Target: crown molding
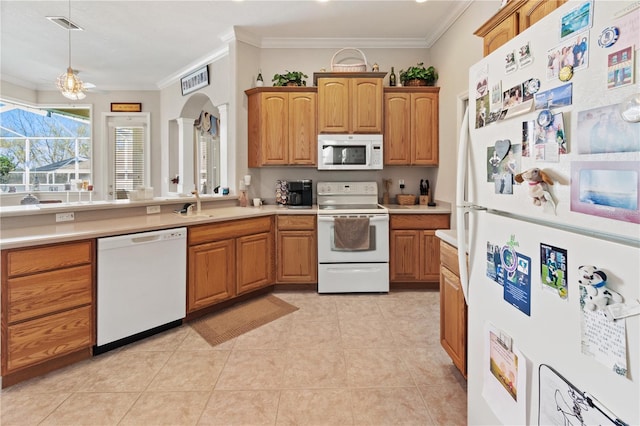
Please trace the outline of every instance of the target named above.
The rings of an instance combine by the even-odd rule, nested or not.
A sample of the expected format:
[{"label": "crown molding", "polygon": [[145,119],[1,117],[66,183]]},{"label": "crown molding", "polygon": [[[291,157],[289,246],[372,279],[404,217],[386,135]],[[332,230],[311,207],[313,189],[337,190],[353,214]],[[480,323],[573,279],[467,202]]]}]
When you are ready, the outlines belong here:
[{"label": "crown molding", "polygon": [[192,71],[210,63],[215,62],[220,59],[227,56],[229,53],[229,47],[227,45],[213,52],[208,55],[197,60],[182,68],[173,74],[165,78],[157,83],[157,87],[160,89],[164,89],[185,75]]},{"label": "crown molding", "polygon": [[275,38],[263,38],[259,47],[264,48],[341,48],[345,46],[356,46],[359,48],[423,48],[427,47],[425,38],[328,38]]},{"label": "crown molding", "polygon": [[469,0],[462,2],[451,2],[456,5],[453,9],[447,20],[443,21],[439,27],[434,31],[432,36],[426,40],[426,48],[431,48],[447,30],[451,28],[451,27],[464,12],[470,7],[474,0]]}]

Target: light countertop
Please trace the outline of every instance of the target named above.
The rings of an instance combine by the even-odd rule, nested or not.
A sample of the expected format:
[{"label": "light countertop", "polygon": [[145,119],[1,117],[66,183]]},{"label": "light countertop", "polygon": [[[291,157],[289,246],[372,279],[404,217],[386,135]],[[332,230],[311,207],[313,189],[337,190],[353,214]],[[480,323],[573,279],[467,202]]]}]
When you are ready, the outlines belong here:
[{"label": "light countertop", "polygon": [[67,222],[60,222],[48,225],[30,226],[11,229],[3,229],[0,241],[0,248],[5,249],[22,247],[118,235],[173,228],[240,219],[278,214],[317,214],[317,209],[288,209],[275,206],[263,206],[261,207],[222,207],[202,210],[202,215],[181,216],[175,213],[166,213],[142,215],[94,220]]},{"label": "light countertop", "polygon": [[[266,205],[259,207],[222,206],[202,209],[201,215],[182,216],[165,210],[161,213],[155,214],[133,214],[129,216],[110,217],[104,214],[95,220],[78,220],[71,222],[62,222],[42,223],[32,226],[28,224],[15,227],[3,226],[0,242],[0,249],[7,249],[111,236],[219,222],[223,221],[281,214],[297,215],[304,214],[317,214],[317,205],[310,209],[293,209],[280,207],[273,205]],[[419,206],[407,206],[387,205],[390,214],[450,214],[450,204],[439,201],[435,207]]]}]

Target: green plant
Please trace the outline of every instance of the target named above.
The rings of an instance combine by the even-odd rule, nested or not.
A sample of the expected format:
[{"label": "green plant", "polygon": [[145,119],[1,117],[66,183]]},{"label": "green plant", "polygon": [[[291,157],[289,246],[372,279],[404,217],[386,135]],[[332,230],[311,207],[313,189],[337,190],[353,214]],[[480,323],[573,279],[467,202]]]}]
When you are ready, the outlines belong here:
[{"label": "green plant", "polygon": [[306,81],[302,78],[308,78],[308,76],[302,72],[296,71],[291,72],[287,70],[285,74],[275,74],[272,80],[274,86],[282,86],[291,85],[306,86]]},{"label": "green plant", "polygon": [[434,85],[438,78],[438,75],[434,67],[430,66],[427,68],[424,67],[423,62],[419,62],[416,66],[409,67],[406,71],[404,70],[400,70],[400,80],[404,83],[410,80],[417,79],[426,81],[428,85]]},{"label": "green plant", "polygon": [[6,183],[8,175],[11,171],[15,170],[15,165],[8,156],[0,155],[0,183]]}]

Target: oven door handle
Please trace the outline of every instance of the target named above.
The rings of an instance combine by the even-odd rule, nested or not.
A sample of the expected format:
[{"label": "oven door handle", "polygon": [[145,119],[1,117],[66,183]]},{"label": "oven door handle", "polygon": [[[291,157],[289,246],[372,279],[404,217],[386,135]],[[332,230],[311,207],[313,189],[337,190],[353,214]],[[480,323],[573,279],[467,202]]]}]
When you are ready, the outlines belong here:
[{"label": "oven door handle", "polygon": [[[388,215],[379,215],[375,216],[369,217],[370,222],[386,222],[390,221]],[[319,221],[317,222],[330,222],[330,223],[334,222],[334,217],[332,216],[318,216],[317,220]],[[346,215],[344,216],[348,216],[350,215]]]}]

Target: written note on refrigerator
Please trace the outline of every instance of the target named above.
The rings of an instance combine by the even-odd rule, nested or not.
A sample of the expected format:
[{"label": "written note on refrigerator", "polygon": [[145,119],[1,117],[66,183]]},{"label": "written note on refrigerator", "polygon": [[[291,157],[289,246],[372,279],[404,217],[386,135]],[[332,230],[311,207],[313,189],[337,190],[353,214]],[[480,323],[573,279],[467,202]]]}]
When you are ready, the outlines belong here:
[{"label": "written note on refrigerator", "polygon": [[[624,318],[614,321],[607,318],[603,310],[590,311],[582,309],[582,353],[595,359],[612,370],[616,374],[627,377],[627,352],[625,335],[626,331],[626,326]],[[581,306],[584,306],[584,298],[587,292],[581,286]]]}]

